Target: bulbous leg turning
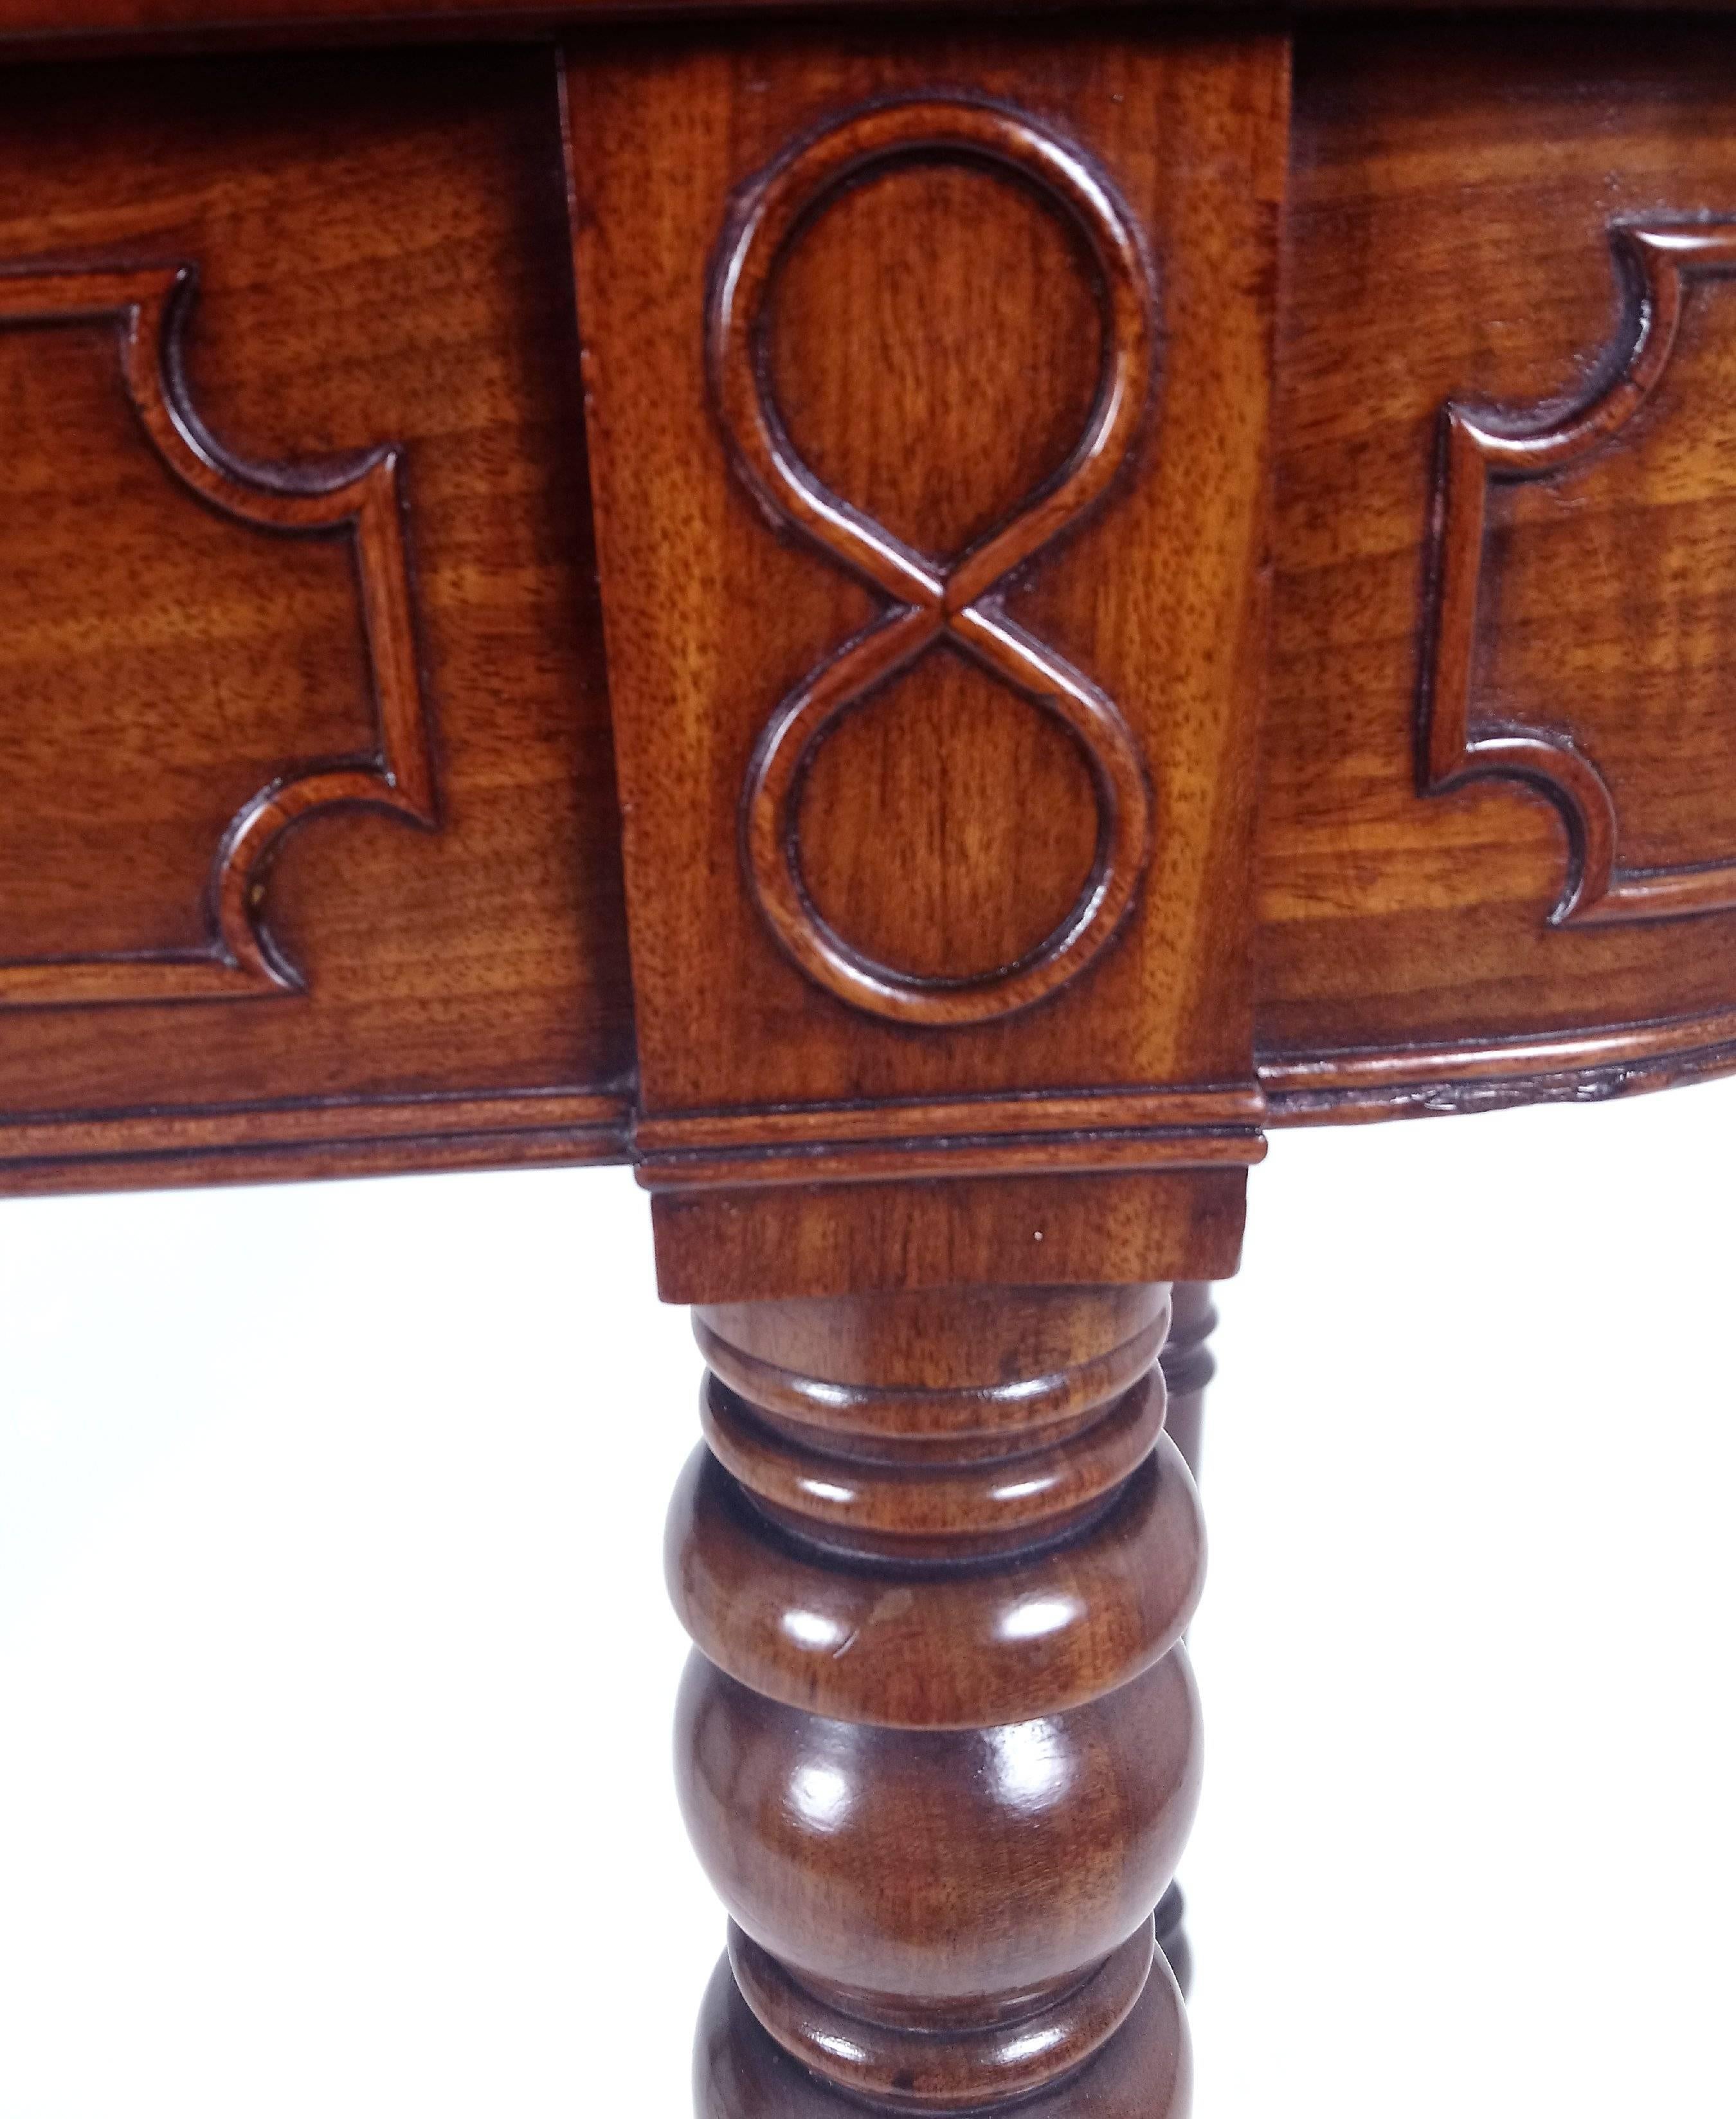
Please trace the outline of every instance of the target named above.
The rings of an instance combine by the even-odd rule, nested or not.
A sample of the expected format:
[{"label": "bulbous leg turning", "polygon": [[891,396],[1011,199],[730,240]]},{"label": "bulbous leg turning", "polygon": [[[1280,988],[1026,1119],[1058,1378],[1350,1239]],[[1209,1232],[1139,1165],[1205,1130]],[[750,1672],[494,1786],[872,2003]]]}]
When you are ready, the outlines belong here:
[{"label": "bulbous leg turning", "polygon": [[[1160,1955],[1130,2015],[1087,2065],[1013,2108],[1024,2119],[1183,2119],[1192,2107],[1192,2058],[1183,2002],[1173,1977]],[[738,1988],[729,1956],[718,1967],[703,2005],[695,2056],[695,2105],[702,2119],[863,2119],[863,2101],[836,2090],[804,2070],[765,2030]],[[997,2109],[993,2104],[965,2107],[882,2098],[868,2107],[890,2112]]]},{"label": "bulbous leg turning", "polygon": [[695,2072],[700,2119],[823,2119],[829,2113],[1090,2113],[1108,2119],[1183,2119],[1191,2083],[1185,2017],[1152,1922],[1192,1822],[1200,1780],[1199,1709],[1182,1638],[1201,1591],[1205,1540],[1192,1478],[1164,1430],[1169,1291],[1161,1287],[895,1296],[736,1305],[699,1312],[705,1437],[676,1494],[666,1555],[673,1597],[697,1644],[679,1704],[677,1769],[689,1831],[732,1919],[729,1951],[706,2004]]}]

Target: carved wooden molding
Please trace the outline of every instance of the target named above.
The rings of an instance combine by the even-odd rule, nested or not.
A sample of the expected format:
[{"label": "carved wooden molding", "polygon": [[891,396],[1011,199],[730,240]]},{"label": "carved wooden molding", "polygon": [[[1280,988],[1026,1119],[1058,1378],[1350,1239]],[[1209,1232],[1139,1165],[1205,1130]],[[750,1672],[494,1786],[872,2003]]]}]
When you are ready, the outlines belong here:
[{"label": "carved wooden molding", "polygon": [[[1151,853],[1151,800],[1138,744],[1115,704],[1086,676],[1006,615],[1002,595],[1012,573],[1075,526],[1101,500],[1132,449],[1150,396],[1155,360],[1155,290],[1134,230],[1123,208],[1073,147],[1025,117],[984,102],[927,96],[863,108],[786,154],[737,197],[713,263],[707,319],[708,366],[715,405],[737,470],[774,526],[787,526],[888,600],[886,612],[817,667],[775,710],[758,740],[743,796],[740,840],[748,887],[779,944],[809,977],[858,1009],[912,1024],[956,1027],[1004,1017],[1039,1000],[1080,973],[1109,944],[1130,911]],[[888,164],[960,158],[1014,175],[1081,230],[1099,269],[1104,353],[1098,394],[1086,430],[1061,470],[984,540],[948,559],[926,557],[829,489],[797,452],[770,394],[764,350],[766,301],[783,260],[814,216],[844,186]],[[962,651],[994,678],[1061,721],[1081,749],[1099,812],[1095,860],[1079,896],[1056,929],[1019,960],[986,974],[962,977],[920,976],[897,971],[859,952],[824,919],[806,889],[801,872],[797,810],[808,762],[839,719],[943,641]]]},{"label": "carved wooden molding", "polygon": [[285,536],[346,534],[352,542],[378,721],[379,743],[370,755],[303,763],[260,789],[231,819],[215,851],[206,893],[207,941],[197,948],[0,962],[0,1008],[225,999],[303,990],[303,979],[275,946],[261,913],[268,865],[289,828],[325,806],[366,804],[431,828],[436,820],[432,761],[416,660],[401,522],[397,451],[387,445],[322,466],[285,471],[247,464],[225,452],[205,428],[188,399],[179,344],[197,284],[193,267],[174,264],[130,269],[83,268],[0,272],[0,329],[113,322],[125,387],[149,443],[188,492],[238,523]]},{"label": "carved wooden molding", "polygon": [[1425,657],[1419,744],[1421,792],[1444,795],[1479,778],[1510,777],[1530,784],[1556,804],[1568,834],[1569,860],[1563,892],[1550,917],[1554,924],[1610,924],[1736,909],[1736,859],[1674,867],[1627,868],[1619,860],[1620,820],[1614,795],[1601,771],[1567,729],[1477,720],[1473,686],[1490,486],[1544,480],[1581,463],[1622,433],[1657,388],[1675,351],[1688,279],[1736,273],[1736,224],[1620,224],[1611,232],[1616,261],[1631,294],[1629,320],[1605,382],[1590,400],[1562,413],[1490,412],[1449,402],[1443,420],[1430,650]]},{"label": "carved wooden molding", "polygon": [[1261,1058],[1257,1067],[1271,1125],[1336,1124],[1422,1115],[1451,1115],[1539,1102],[1602,1102],[1620,1096],[1736,1071],[1736,1008],[1649,1022],[1530,1035],[1386,1047],[1374,1046]]},{"label": "carved wooden molding", "polygon": [[152,1188],[425,1171],[618,1162],[630,1160],[632,1101],[625,1093],[550,1088],[319,1099],[144,1110],[97,1115],[0,1116],[0,1194]]},{"label": "carved wooden molding", "polygon": [[924,1175],[982,1176],[1248,1166],[1263,1160],[1265,1098],[1252,1085],[1230,1084],[1000,1095],[661,1115],[639,1118],[633,1135],[641,1184],[653,1191],[905,1180]]}]

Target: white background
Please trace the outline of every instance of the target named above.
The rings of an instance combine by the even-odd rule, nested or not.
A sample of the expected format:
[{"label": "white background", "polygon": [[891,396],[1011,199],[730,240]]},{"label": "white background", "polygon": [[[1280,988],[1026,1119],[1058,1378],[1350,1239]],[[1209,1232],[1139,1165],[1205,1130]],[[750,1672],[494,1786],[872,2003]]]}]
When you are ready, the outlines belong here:
[{"label": "white background", "polygon": [[[697,1361],[682,1315],[655,1305],[645,1202],[617,1171],[543,1173],[0,1205],[0,2119],[686,2119],[688,2029],[722,1927],[679,1833],[665,1735],[683,1646],[661,1593],[664,1502],[694,1435]],[[1736,1083],[1613,1106],[1282,1136],[1254,1180],[1244,1275],[1225,1291],[1204,1460],[1214,1573],[1194,1641],[1208,1714],[1209,1792],[1183,1874],[1194,1910],[1200,2119],[1728,2114],[1736,1965],[1736,1714],[1729,1203],[1736,1195]]]}]

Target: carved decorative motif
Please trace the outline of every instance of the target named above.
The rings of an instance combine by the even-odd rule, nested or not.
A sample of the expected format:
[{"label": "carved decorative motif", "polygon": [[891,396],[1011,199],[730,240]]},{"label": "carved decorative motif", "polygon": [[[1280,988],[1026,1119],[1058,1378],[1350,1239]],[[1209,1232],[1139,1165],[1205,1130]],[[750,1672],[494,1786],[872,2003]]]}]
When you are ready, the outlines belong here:
[{"label": "carved decorative motif", "polygon": [[233,817],[215,851],[206,893],[207,941],[197,949],[0,962],[0,1008],[222,999],[302,990],[303,980],[275,947],[261,917],[266,872],[285,832],[319,808],[365,804],[429,828],[436,822],[432,763],[415,656],[395,449],[385,446],[324,466],[287,472],[247,464],[226,453],[204,427],[188,400],[179,342],[197,282],[193,267],[181,264],[130,269],[83,268],[0,273],[0,330],[113,322],[125,388],[146,438],[170,472],[192,494],[239,524],[285,536],[345,535],[352,543],[377,707],[379,740],[372,754],[300,763],[260,789]]},{"label": "carved decorative motif", "polygon": [[[1025,117],[982,102],[928,97],[867,107],[808,141],[775,164],[736,200],[714,263],[708,313],[707,359],[716,410],[738,472],[775,526],[786,525],[888,600],[885,613],[816,668],[775,710],[757,744],[744,791],[740,832],[748,883],[777,940],[806,975],[852,1005],[882,1018],[932,1026],[974,1023],[1007,1015],[1049,995],[1099,956],[1127,915],[1150,855],[1152,804],[1139,746],[1115,704],[1085,675],[1007,616],[1002,598],[1011,574],[1076,525],[1102,498],[1132,449],[1150,396],[1155,365],[1153,286],[1135,231],[1121,206],[1074,148]],[[926,557],[829,489],[797,452],[770,394],[763,346],[767,298],[790,245],[840,188],[890,164],[940,158],[975,161],[1024,181],[1081,230],[1097,265],[1104,318],[1104,367],[1087,429],[1058,474],[981,542],[949,559]],[[796,813],[808,761],[839,718],[943,642],[1064,725],[1081,748],[1099,812],[1095,860],[1078,897],[1054,930],[1018,961],[984,975],[951,978],[905,974],[857,951],[824,920],[803,883]]]},{"label": "carved decorative motif", "polygon": [[1568,835],[1567,883],[1551,917],[1554,924],[1610,924],[1736,909],[1736,859],[1676,867],[1625,868],[1619,859],[1620,820],[1613,793],[1598,766],[1566,729],[1476,719],[1474,689],[1490,487],[1549,479],[1581,463],[1622,433],[1659,387],[1676,349],[1688,280],[1736,274],[1736,225],[1620,224],[1612,232],[1618,266],[1632,293],[1626,341],[1595,396],[1570,410],[1531,416],[1448,405],[1444,414],[1431,647],[1425,661],[1419,771],[1424,794],[1447,794],[1479,778],[1511,777],[1530,784],[1557,805]]}]

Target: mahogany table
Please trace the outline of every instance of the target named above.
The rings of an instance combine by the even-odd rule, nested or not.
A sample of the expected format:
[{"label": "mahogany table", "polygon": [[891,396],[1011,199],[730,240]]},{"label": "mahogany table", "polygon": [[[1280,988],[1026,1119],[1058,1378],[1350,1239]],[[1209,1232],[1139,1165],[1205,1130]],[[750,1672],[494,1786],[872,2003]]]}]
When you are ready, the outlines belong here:
[{"label": "mahogany table", "polygon": [[697,1645],[679,1705],[685,1812],[733,1922],[697,2047],[703,2119],[963,2112],[1160,2119],[1188,2106],[1185,2023],[1154,1924],[1195,1807],[1200,1724],[1184,1648],[1205,1547],[1186,1452],[1207,1368],[1208,1282],[1232,1272],[1266,1128],[1607,1097],[1736,1064],[1736,26],[1708,15],[910,14],[388,0],[0,0],[0,1183],[18,1192],[628,1159],[650,1193],[663,1295],[696,1307],[705,1430],[670,1519],[669,1582]]}]

